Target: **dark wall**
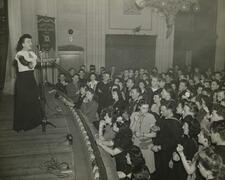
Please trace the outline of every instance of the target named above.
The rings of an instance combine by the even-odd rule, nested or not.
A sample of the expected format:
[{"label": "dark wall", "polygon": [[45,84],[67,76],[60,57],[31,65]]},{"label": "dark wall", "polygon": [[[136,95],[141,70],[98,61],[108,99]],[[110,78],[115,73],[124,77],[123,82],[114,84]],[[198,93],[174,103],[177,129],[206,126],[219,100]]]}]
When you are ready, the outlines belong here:
[{"label": "dark wall", "polygon": [[204,69],[209,67],[214,68],[215,57],[216,39],[216,33],[217,11],[217,0],[200,0],[200,10],[197,12],[192,12],[184,13],[182,12],[177,15],[175,27],[174,44],[174,64],[177,64],[181,66],[185,65],[185,54],[187,50],[192,50],[192,65],[200,67]]},{"label": "dark wall", "polygon": [[156,40],[156,36],[140,35],[106,35],[106,68],[110,68],[112,65],[116,66],[117,72],[129,68],[134,68],[132,69],[140,68],[153,69],[151,68],[155,66],[155,54]]}]

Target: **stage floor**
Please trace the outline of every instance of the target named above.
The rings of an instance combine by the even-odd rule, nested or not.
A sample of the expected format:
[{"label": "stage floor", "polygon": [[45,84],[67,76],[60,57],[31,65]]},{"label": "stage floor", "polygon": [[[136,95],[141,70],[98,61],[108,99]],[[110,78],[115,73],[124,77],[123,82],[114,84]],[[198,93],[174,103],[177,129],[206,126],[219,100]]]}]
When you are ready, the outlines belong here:
[{"label": "stage floor", "polygon": [[[55,100],[53,95],[48,95],[47,100],[47,105],[46,107],[48,120],[56,125],[56,128],[49,126],[46,129],[46,133],[43,133],[41,126],[26,132],[20,132],[18,133],[12,130],[13,112],[13,96],[3,96],[0,103],[0,180],[54,180],[58,179],[73,180],[92,180],[89,162],[84,152],[85,144],[81,139],[78,127],[75,126],[71,116],[66,111],[59,101]],[[47,172],[39,166],[44,162],[49,160],[52,158],[56,159],[59,163],[64,162],[68,163],[72,171],[67,178],[58,178],[57,176]],[[66,140],[66,136],[69,132],[73,135],[73,144],[70,146]]]}]

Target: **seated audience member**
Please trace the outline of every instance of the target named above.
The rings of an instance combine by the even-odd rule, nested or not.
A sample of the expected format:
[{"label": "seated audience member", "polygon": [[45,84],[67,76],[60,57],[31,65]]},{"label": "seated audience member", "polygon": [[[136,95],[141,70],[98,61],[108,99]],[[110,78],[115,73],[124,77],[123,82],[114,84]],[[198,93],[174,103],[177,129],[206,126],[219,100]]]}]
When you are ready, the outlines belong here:
[{"label": "seated audience member", "polygon": [[116,167],[118,175],[120,179],[130,179],[132,174],[132,168],[129,162],[127,162],[127,155],[129,150],[132,146],[133,145],[132,140],[132,133],[129,127],[126,123],[119,122],[115,122],[117,123],[114,123],[114,131],[116,131],[117,132],[115,137],[110,145],[110,146],[105,145],[101,140],[97,140],[98,145],[111,155],[114,156],[116,163]]},{"label": "seated audience member", "polygon": [[72,77],[72,82],[68,83],[68,85],[66,87],[67,94],[69,98],[70,98],[75,102],[73,103],[77,103],[77,102],[79,98],[79,91],[80,87],[79,82],[79,76],[78,74],[74,74]]},{"label": "seated audience member", "polygon": [[74,76],[76,72],[74,68],[73,67],[68,70],[71,77],[73,77]]},{"label": "seated audience member", "polygon": [[221,156],[215,153],[212,148],[207,148],[199,153],[198,161],[197,166],[200,173],[205,180],[224,180],[225,178],[225,167],[222,160]]},{"label": "seated audience member", "polygon": [[78,100],[76,104],[75,103],[75,108],[80,109],[81,106],[85,97],[86,97],[86,90],[89,88],[86,86],[81,86],[80,88]]},{"label": "seated audience member", "polygon": [[113,109],[110,107],[108,108],[103,109],[100,116],[99,129],[99,139],[102,141],[112,141],[115,137],[115,132],[113,130],[114,120],[115,122],[114,117],[115,119]]},{"label": "seated audience member", "polygon": [[148,102],[149,102],[149,92],[148,91],[146,82],[144,80],[140,80],[138,83],[138,85],[140,92],[140,96],[142,96],[142,100],[143,99]]},{"label": "seated audience member", "polygon": [[149,90],[149,102],[150,106],[152,105],[154,101],[153,98],[155,94],[159,94],[161,91],[159,84],[159,80],[158,76],[152,76],[151,78],[151,82]]},{"label": "seated audience member", "polygon": [[114,111],[114,113],[116,116],[120,116],[122,115],[124,111],[124,105],[125,107],[124,102],[124,101],[121,93],[119,89],[115,89],[113,90],[112,91],[112,96],[113,102],[112,106]]},{"label": "seated audience member", "polygon": [[130,78],[126,81],[123,82],[126,82],[125,95],[125,99],[126,103],[128,103],[131,95],[131,91],[133,87],[134,89],[135,83],[134,85],[134,80]]},{"label": "seated audience member", "polygon": [[80,86],[86,86],[87,85],[87,81],[85,71],[84,69],[80,69],[78,73],[79,74],[79,78]]},{"label": "seated audience member", "polygon": [[152,137],[154,137],[156,136],[155,132],[151,132],[151,128],[156,125],[155,124],[156,120],[154,116],[148,112],[149,110],[149,105],[146,101],[142,100],[141,100],[138,105],[139,105],[139,110],[138,112],[134,112],[131,114],[130,121],[130,129],[132,130],[133,136],[132,140],[133,138],[134,145],[138,146],[140,148],[146,162],[146,164],[151,174],[152,173],[155,171],[155,164],[154,153],[151,149],[152,141]]},{"label": "seated audience member", "polygon": [[185,93],[189,91],[188,88],[188,82],[185,80],[180,80],[179,84],[178,95],[178,100],[184,99],[185,97]]},{"label": "seated audience member", "polygon": [[58,80],[58,81],[55,86],[56,86],[56,89],[66,94],[67,94],[66,86],[69,84],[67,82],[65,76],[62,72],[60,75],[59,73]]},{"label": "seated audience member", "polygon": [[87,86],[95,91],[96,87],[98,83],[99,82],[95,79],[97,79],[96,74],[92,73],[89,75],[89,81],[87,82]]},{"label": "seated audience member", "polygon": [[135,87],[133,88],[132,89],[130,95],[131,93],[131,97],[128,104],[126,108],[129,115],[130,115],[134,112],[138,111],[138,105],[139,103],[142,98],[140,95],[140,93],[139,88]]},{"label": "seated audience member", "polygon": [[94,99],[94,90],[89,88],[89,89],[86,90],[86,95],[84,99],[83,98],[83,103],[81,105],[81,110],[83,114],[87,117],[88,121],[93,123],[93,122],[97,121],[97,111],[98,105],[96,101]]},{"label": "seated audience member", "polygon": [[159,117],[160,113],[161,101],[161,94],[155,94],[153,97],[153,103],[151,107],[151,112],[157,114]]},{"label": "seated audience member", "polygon": [[141,149],[137,146],[133,145],[128,152],[128,154],[127,156],[132,168],[132,174],[131,179],[134,180],[150,180],[150,173],[145,163],[145,160],[142,154]]},{"label": "seated audience member", "polygon": [[216,98],[216,102],[217,104],[221,104],[221,103],[225,98],[225,91],[223,90],[219,90],[218,92],[217,90]]},{"label": "seated audience member", "polygon": [[102,75],[103,77],[102,81],[101,81],[97,84],[95,92],[97,97],[97,101],[99,106],[98,107],[98,114],[100,114],[102,109],[106,108],[110,105],[111,105],[112,102],[111,89],[110,77],[109,73],[104,72]]},{"label": "seated audience member", "polygon": [[220,155],[223,160],[223,164],[225,165],[225,121],[217,121],[212,123],[210,128],[211,132],[211,140],[214,145],[215,145],[215,149],[214,149],[216,153]]},{"label": "seated audience member", "polygon": [[164,101],[174,101],[175,103],[175,95],[173,89],[170,87],[164,87],[166,88],[162,89],[161,94],[163,102]]}]

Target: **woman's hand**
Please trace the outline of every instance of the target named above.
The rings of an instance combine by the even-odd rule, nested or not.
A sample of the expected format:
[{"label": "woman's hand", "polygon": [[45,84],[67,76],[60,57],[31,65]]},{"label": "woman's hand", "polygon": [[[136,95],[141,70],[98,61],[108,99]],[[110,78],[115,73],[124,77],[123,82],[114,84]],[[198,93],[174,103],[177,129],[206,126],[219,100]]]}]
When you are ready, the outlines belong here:
[{"label": "woman's hand", "polygon": [[173,160],[177,162],[180,161],[180,156],[175,152],[173,152]]}]

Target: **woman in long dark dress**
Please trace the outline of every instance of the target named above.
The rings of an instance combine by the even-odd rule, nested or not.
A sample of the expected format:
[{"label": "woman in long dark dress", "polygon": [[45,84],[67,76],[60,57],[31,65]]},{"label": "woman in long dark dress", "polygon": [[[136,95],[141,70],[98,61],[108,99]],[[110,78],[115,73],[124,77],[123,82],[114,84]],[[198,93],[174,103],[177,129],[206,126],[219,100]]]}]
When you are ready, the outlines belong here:
[{"label": "woman in long dark dress", "polygon": [[40,98],[37,85],[34,76],[34,69],[37,63],[37,57],[33,51],[31,51],[32,43],[31,39],[32,39],[31,35],[27,34],[23,34],[20,38],[17,45],[17,53],[15,57],[17,64],[18,70],[15,87],[15,99],[14,116],[13,129],[18,132],[22,130],[26,131],[34,128],[38,126],[42,123],[42,114],[41,107]]}]

